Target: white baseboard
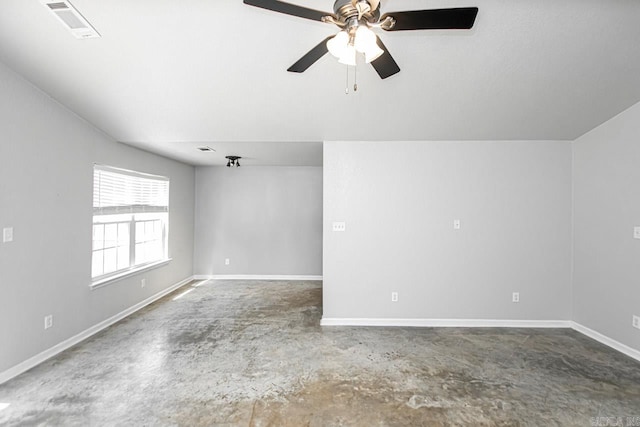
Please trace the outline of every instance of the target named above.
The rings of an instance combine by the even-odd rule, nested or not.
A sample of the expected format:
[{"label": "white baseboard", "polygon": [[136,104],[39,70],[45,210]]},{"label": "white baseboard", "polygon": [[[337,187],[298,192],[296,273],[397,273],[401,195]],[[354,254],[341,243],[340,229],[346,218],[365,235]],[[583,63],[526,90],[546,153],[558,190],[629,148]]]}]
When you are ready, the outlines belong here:
[{"label": "white baseboard", "polygon": [[123,319],[150,304],[190,282],[195,278],[189,277],[121,312],[52,347],[0,373],[0,385],[9,380],[21,374],[82,341]]},{"label": "white baseboard", "polygon": [[559,320],[502,320],[480,319],[412,319],[390,318],[323,318],[321,320],[321,326],[389,326],[396,327],[400,326],[405,327],[494,327],[517,328],[571,328],[571,322]]},{"label": "white baseboard", "polygon": [[595,340],[620,352],[640,362],[640,351],[639,351],[608,337],[600,333],[575,322],[571,322],[573,329]]},{"label": "white baseboard", "polygon": [[323,318],[321,320],[321,326],[366,326],[389,327],[467,327],[475,328],[486,327],[521,328],[570,328],[630,357],[640,362],[640,351],[634,349],[591,329],[572,321],[554,320],[499,320],[477,319],[406,319],[384,318]]},{"label": "white baseboard", "polygon": [[[480,319],[412,319],[390,318],[328,318],[322,317],[321,326],[349,326],[434,327],[493,327],[516,328],[571,328],[640,362],[640,351],[634,349],[593,330],[573,321],[553,320],[502,320]],[[196,275],[181,281],[127,309],[52,347],[0,373],[0,385],[97,333],[194,280],[218,279],[223,280],[322,280],[322,276],[268,276],[246,275]]]},{"label": "white baseboard", "polygon": [[290,281],[319,281],[323,280],[323,275],[195,275],[193,279],[200,280],[267,280]]}]

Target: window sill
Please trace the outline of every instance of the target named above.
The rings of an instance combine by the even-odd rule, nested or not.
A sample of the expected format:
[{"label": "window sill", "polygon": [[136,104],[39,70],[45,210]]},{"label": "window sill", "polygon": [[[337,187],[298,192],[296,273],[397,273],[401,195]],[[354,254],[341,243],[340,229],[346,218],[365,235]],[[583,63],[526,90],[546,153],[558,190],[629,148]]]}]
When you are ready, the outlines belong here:
[{"label": "window sill", "polygon": [[167,265],[171,262],[172,258],[162,260],[158,261],[138,267],[104,278],[93,281],[90,285],[90,289],[94,290],[101,287],[106,286],[121,280],[128,278],[132,276],[140,273]]}]

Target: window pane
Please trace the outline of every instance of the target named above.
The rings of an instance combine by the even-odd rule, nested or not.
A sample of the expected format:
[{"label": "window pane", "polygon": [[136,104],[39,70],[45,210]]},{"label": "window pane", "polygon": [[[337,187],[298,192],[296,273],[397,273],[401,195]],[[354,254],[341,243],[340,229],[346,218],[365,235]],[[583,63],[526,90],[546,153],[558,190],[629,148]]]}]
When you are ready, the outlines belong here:
[{"label": "window pane", "polygon": [[160,220],[156,220],[155,222],[154,220],[154,239],[156,239],[158,240],[162,238],[162,235],[161,230],[162,232],[161,226],[161,222]]},{"label": "window pane", "polygon": [[104,274],[110,273],[116,271],[117,267],[117,251],[116,248],[104,249]]},{"label": "window pane", "polygon": [[117,224],[106,224],[105,227],[105,247],[109,248],[110,247],[115,247],[117,243]]},{"label": "window pane", "polygon": [[155,260],[160,260],[162,257],[162,248],[161,241],[157,240],[151,243],[150,254],[150,260],[157,261]]},{"label": "window pane", "polygon": [[145,223],[145,240],[148,241],[153,239],[154,237],[154,221],[148,221],[146,222]]},{"label": "window pane", "polygon": [[128,245],[126,246],[120,246],[117,251],[117,266],[118,270],[122,269],[130,267],[129,266],[130,261],[129,258],[129,247]]},{"label": "window pane", "polygon": [[93,226],[93,249],[102,249],[104,246],[104,225],[100,224]]},{"label": "window pane", "polygon": [[135,224],[136,231],[135,234],[136,234],[135,239],[136,242],[140,242],[144,241],[144,222],[142,221],[137,221]]},{"label": "window pane", "polygon": [[126,245],[128,246],[129,242],[129,223],[122,223],[118,224],[118,244],[119,246]]},{"label": "window pane", "polygon": [[135,264],[137,265],[146,262],[145,243],[135,244]]},{"label": "window pane", "polygon": [[103,265],[103,251],[95,251],[93,252],[92,261],[92,277],[96,277],[101,275],[104,274]]}]

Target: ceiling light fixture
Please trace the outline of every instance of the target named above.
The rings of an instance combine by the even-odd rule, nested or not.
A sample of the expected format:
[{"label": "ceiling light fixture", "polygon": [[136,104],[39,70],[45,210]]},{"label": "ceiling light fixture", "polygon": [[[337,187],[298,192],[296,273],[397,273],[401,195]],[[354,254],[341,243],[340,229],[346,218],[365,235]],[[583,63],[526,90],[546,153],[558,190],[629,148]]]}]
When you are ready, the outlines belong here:
[{"label": "ceiling light fixture", "polygon": [[337,33],[334,37],[327,41],[326,45],[329,52],[343,64],[354,66],[356,65],[356,53],[360,53],[364,54],[366,63],[370,63],[380,57],[385,52],[377,45],[377,37],[364,20],[360,21],[355,17],[349,19],[345,29]]},{"label": "ceiling light fixture", "polygon": [[228,159],[227,165],[225,166],[230,167],[234,166],[236,167],[240,167],[240,165],[239,160],[243,157],[237,156],[227,156],[224,158]]}]

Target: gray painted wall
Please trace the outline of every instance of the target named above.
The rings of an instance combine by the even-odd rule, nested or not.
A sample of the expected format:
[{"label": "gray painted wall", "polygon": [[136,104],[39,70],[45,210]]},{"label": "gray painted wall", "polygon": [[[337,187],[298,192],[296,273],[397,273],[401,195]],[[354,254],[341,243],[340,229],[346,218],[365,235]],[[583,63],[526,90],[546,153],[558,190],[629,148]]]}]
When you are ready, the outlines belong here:
[{"label": "gray painted wall", "polygon": [[[324,318],[368,318],[570,320],[571,242],[571,144],[567,142],[327,142],[324,148]],[[332,232],[332,221],[346,221],[346,232]],[[514,291],[520,292],[521,303],[510,302]],[[462,229],[453,230],[453,219],[461,219]],[[392,291],[399,292],[399,302],[391,303]]]},{"label": "gray painted wall", "polygon": [[640,351],[640,330],[632,328],[632,315],[640,315],[640,240],[633,238],[633,227],[640,225],[640,103],[636,105],[580,138],[574,142],[574,258],[573,313],[574,321]]},{"label": "gray painted wall", "polygon": [[[195,256],[194,272],[199,275],[322,275],[322,167],[243,167],[237,168],[215,167],[197,167],[196,172]],[[225,258],[230,259],[230,265],[225,265]]]},{"label": "gray painted wall", "polygon": [[[81,332],[192,275],[193,239],[194,168],[180,163],[134,149],[115,142],[55,102],[0,63],[0,228],[14,227],[14,242],[0,244],[0,373],[5,370]],[[90,290],[92,214],[92,176],[94,162],[169,176],[171,180],[170,209],[170,255],[174,260],[168,265],[95,290]],[[54,315],[54,327],[45,331],[43,327],[43,317],[50,314]],[[139,284],[142,277],[147,278],[147,285],[143,290]]]}]

